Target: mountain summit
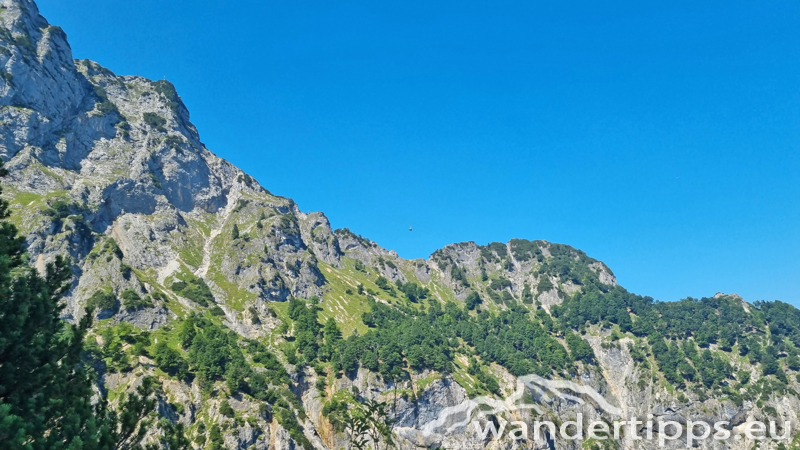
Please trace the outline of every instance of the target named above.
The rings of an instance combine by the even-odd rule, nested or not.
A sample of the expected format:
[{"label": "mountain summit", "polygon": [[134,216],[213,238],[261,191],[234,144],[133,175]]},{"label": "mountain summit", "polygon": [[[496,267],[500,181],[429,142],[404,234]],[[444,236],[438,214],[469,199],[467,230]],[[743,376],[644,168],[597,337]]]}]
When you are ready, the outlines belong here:
[{"label": "mountain summit", "polygon": [[[581,448],[581,443],[540,438],[522,444],[508,435],[493,441],[468,426],[444,427],[443,417],[475,398],[521,398],[527,380],[557,380],[559,384],[539,384],[543,391],[525,395],[541,412],[510,410],[492,416],[494,421],[528,421],[541,417],[607,417],[589,391],[600,393],[615,412],[607,420],[649,415],[680,421],[725,418],[736,428],[748,417],[772,417],[798,424],[800,312],[781,302],[749,304],[734,294],[663,304],[625,291],[605,264],[568,245],[520,239],[483,245],[470,242],[448,245],[424,259],[408,260],[347,229],[333,230],[324,213],[302,213],[292,200],[273,195],[253,178],[205,148],[175,87],[169,81],[117,75],[92,60],[74,60],[64,31],[47,23],[31,0],[2,0],[0,16],[0,154],[9,172],[3,189],[14,213],[10,220],[26,235],[28,262],[41,270],[58,255],[70,256],[73,275],[63,319],[75,322],[90,310],[96,319],[85,358],[97,370],[96,390],[117,405],[119,397],[152,374],[160,383],[160,403],[154,415],[186,425],[195,448],[261,449],[342,448],[361,442],[376,448],[392,439],[400,448]],[[390,419],[388,432],[359,440],[347,423],[349,410],[374,406]],[[629,436],[601,446],[633,448]],[[753,441],[726,441],[727,448],[749,448]],[[552,386],[572,386],[572,396]],[[723,445],[702,441],[704,449]]]}]

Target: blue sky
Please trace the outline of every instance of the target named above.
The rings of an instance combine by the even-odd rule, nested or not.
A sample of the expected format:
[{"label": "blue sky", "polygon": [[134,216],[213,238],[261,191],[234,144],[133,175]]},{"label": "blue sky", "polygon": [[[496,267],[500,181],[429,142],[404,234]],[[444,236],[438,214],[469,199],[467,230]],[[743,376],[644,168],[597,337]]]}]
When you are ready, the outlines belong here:
[{"label": "blue sky", "polygon": [[392,7],[371,2],[268,2],[176,1],[40,0],[41,14],[66,30],[76,58],[90,58],[118,73],[172,80],[189,109],[207,147],[247,171],[272,192],[295,199],[303,211],[323,210],[335,227],[347,227],[406,257],[424,257],[448,243],[473,240],[481,244],[518,237],[571,244],[606,262],[628,290],[665,300],[735,291],[750,301],[779,299],[800,305],[800,144],[800,2],[617,2],[614,7],[596,2],[400,2]]}]

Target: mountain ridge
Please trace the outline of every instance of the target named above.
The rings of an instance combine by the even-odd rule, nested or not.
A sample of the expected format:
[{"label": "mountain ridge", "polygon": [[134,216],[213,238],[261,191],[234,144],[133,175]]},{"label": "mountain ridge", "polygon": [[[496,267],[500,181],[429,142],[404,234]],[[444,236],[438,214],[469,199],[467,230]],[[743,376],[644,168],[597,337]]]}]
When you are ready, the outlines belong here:
[{"label": "mountain ridge", "polygon": [[[800,314],[780,303],[753,304],[729,295],[664,303],[626,292],[607,265],[568,245],[520,239],[479,245],[471,241],[449,244],[424,259],[407,260],[346,228],[333,230],[324,212],[302,213],[293,200],[274,195],[241,170],[206,149],[177,91],[169,81],[117,75],[90,60],[74,61],[64,32],[45,21],[31,0],[2,0],[0,11],[0,154],[10,173],[3,186],[14,213],[10,220],[26,234],[29,262],[41,270],[58,255],[70,255],[74,277],[66,298],[65,320],[77,321],[89,305],[96,319],[88,352],[98,370],[97,389],[113,398],[135,387],[145,375],[157,375],[162,391],[159,415],[185,424],[199,449],[207,443],[228,448],[338,448],[350,444],[336,419],[339,402],[392,398],[400,447],[517,448],[513,438],[487,443],[470,429],[421,437],[420,430],[443,410],[478,395],[503,396],[516,391],[520,376],[531,374],[577,380],[607,396],[624,412],[685,419],[772,415],[798,423],[800,378],[790,379],[800,344]],[[601,416],[593,405],[559,398],[541,404],[559,417]],[[212,344],[229,352],[221,368],[198,357],[199,336],[218,336]],[[536,449],[578,449],[573,443],[538,440],[529,444]],[[506,418],[529,420],[534,416],[517,412]],[[216,425],[218,438],[204,431]],[[728,448],[747,448],[745,440]],[[630,448],[630,440],[612,446]]]}]

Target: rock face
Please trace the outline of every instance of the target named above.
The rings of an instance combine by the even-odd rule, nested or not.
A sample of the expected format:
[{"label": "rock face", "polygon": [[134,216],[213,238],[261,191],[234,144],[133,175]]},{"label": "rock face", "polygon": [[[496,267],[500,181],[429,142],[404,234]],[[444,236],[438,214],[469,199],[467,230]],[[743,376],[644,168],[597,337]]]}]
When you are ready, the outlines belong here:
[{"label": "rock face", "polygon": [[[246,338],[262,340],[277,349],[286,331],[281,331],[280,303],[290,298],[320,298],[323,312],[337,321],[348,336],[358,330],[363,310],[349,296],[365,279],[420,283],[438,300],[462,302],[473,292],[484,300],[481,307],[502,310],[513,301],[547,310],[578,290],[579,277],[592,277],[608,287],[617,283],[608,267],[572,247],[541,241],[515,240],[481,246],[471,242],[448,245],[425,260],[407,260],[346,229],[333,231],[324,213],[302,213],[292,200],[274,196],[249,176],[206,149],[172,83],[115,74],[90,60],[74,61],[64,32],[44,19],[30,0],[1,0],[0,15],[0,155],[11,173],[3,187],[14,211],[13,221],[26,235],[31,263],[41,269],[57,255],[70,255],[75,274],[63,318],[74,321],[86,313],[84,308],[105,293],[113,303],[95,311],[102,327],[124,322],[147,332],[171,327],[171,321],[192,312],[217,314],[225,326]],[[317,375],[309,369],[293,375],[306,417],[301,420],[304,435],[315,448],[346,448],[346,434],[336,432],[323,413],[323,397],[355,388],[363,397],[392,401],[398,447],[578,449],[580,442],[546,439],[517,441],[507,436],[497,440],[481,437],[471,426],[431,427],[448,409],[471,405],[466,389],[453,377],[423,371],[396,385],[362,368],[352,377],[334,379],[326,392],[316,390]],[[598,366],[573,375],[581,385],[591,387],[622,411],[619,417],[664,417],[684,422],[722,417],[741,423],[745,418],[762,417],[766,410],[797,425],[798,398],[789,396],[737,407],[724,399],[703,399],[692,393],[680,400],[632,358],[625,339],[612,343],[608,331],[589,329],[586,337],[598,357]],[[230,398],[236,418],[220,415],[220,401],[193,384],[161,376],[164,415],[187,424],[199,449],[201,431],[215,423],[221,430],[225,449],[297,449],[295,439],[252,398]],[[598,406],[583,393],[557,396],[552,389],[540,399],[548,417],[599,417]],[[131,389],[143,376],[157,374],[152,361],[142,356],[129,374],[106,373],[99,379],[102,391]],[[518,391],[520,381],[498,366],[492,368],[506,396]],[[179,284],[207,285],[213,302],[204,305]],[[529,410],[509,410],[507,419],[529,420],[537,415]],[[634,442],[627,437],[613,445],[633,448]],[[753,443],[742,439],[729,447],[744,449]],[[131,304],[130,298],[148,299],[149,303]],[[702,446],[726,446],[705,440]],[[670,447],[682,447],[681,441],[670,441]]]}]

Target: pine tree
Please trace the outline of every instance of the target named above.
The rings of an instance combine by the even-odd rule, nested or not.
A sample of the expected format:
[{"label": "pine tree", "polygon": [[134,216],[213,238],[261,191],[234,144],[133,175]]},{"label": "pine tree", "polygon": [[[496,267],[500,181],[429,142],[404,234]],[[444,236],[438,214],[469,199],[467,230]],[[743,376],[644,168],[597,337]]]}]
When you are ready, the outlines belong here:
[{"label": "pine tree", "polygon": [[[91,387],[88,377],[79,364],[84,333],[90,324],[91,317],[87,316],[77,327],[59,319],[63,306],[59,304],[60,297],[66,289],[71,272],[67,261],[60,257],[48,265],[43,278],[32,268],[23,265],[21,259],[24,249],[15,227],[6,221],[0,222],[0,441],[10,448],[37,449],[77,448],[80,443],[94,442],[105,425],[95,417],[96,409],[91,402]],[[9,217],[8,203],[0,199],[0,219]],[[0,176],[8,175],[0,162]]]},{"label": "pine tree", "polygon": [[[152,422],[144,419],[155,411],[155,392],[151,380],[144,380],[137,392],[130,394],[121,406],[120,415],[106,409],[105,400],[93,405],[91,382],[81,362],[84,334],[91,324],[92,313],[88,312],[77,326],[61,320],[59,315],[64,307],[60,300],[72,275],[68,261],[59,256],[46,267],[43,277],[34,269],[23,264],[24,242],[13,225],[6,221],[9,215],[8,202],[0,198],[0,448],[33,450],[144,449],[166,448],[174,450],[190,448],[182,427],[163,420],[158,425],[162,432],[161,442],[143,447],[141,441]],[[0,178],[8,175],[0,159]]]},{"label": "pine tree", "polygon": [[233,240],[235,240],[239,238],[239,229],[237,224],[234,224],[231,236]]}]

